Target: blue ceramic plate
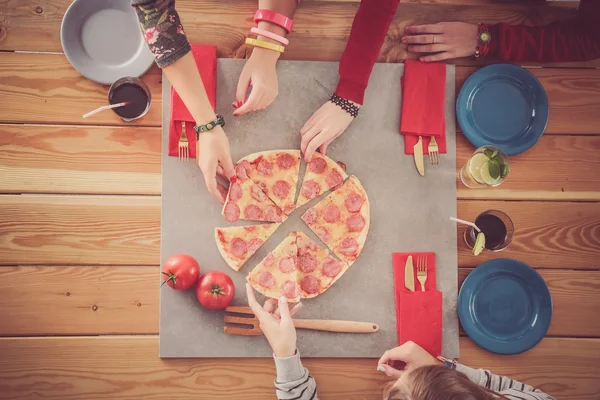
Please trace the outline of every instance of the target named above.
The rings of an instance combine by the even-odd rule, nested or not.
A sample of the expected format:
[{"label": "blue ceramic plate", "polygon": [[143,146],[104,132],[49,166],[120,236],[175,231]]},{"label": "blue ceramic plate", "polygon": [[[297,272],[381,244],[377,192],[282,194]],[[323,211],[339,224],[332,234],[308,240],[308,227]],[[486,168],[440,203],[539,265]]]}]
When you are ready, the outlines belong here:
[{"label": "blue ceramic plate", "polygon": [[512,259],[496,259],[482,264],[467,276],[461,288],[458,299],[458,312],[461,323],[468,336],[484,349],[499,354],[517,354],[532,349],[545,335],[551,322],[552,312],[552,299],[548,288],[544,280],[534,269],[523,263]]},{"label": "blue ceramic plate", "polygon": [[465,136],[474,146],[493,145],[501,149],[508,155],[514,155],[525,151],[534,145],[542,135],[547,125],[549,114],[549,105],[546,93],[539,81],[528,71],[520,67],[510,64],[496,64],[479,69],[466,80],[459,94],[456,105],[457,120]]},{"label": "blue ceramic plate", "polygon": [[103,84],[110,85],[122,77],[138,77],[144,74],[152,65],[154,61],[153,55],[146,44],[140,28],[137,17],[131,6],[131,0],[75,0],[69,7],[64,15],[61,27],[61,42],[65,55],[73,67],[86,78]]}]

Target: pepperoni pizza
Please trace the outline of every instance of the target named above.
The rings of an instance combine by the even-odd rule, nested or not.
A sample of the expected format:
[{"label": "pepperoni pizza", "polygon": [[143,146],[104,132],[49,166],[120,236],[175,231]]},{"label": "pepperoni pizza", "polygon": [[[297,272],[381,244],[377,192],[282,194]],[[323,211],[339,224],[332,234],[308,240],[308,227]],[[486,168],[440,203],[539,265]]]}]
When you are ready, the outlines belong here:
[{"label": "pepperoni pizza", "polygon": [[240,219],[253,221],[282,222],[286,217],[282,210],[262,191],[260,187],[249,178],[246,172],[248,168],[249,163],[241,163],[236,166],[236,177],[232,179],[222,213],[227,221],[234,222]]},{"label": "pepperoni pizza", "polygon": [[342,184],[348,177],[343,168],[337,163],[328,157],[319,153],[315,153],[307,167],[297,204],[298,207],[303,205],[331,189],[334,189]]},{"label": "pepperoni pizza", "polygon": [[350,265],[355,261],[364,246],[369,228],[370,221],[369,202],[366,192],[358,179],[353,175],[345,183],[316,205],[305,212],[302,219],[336,256]]},{"label": "pepperoni pizza", "polygon": [[298,302],[300,299],[300,288],[297,282],[297,254],[298,250],[297,245],[296,232],[292,232],[251,271],[247,278],[247,280],[253,288],[265,296],[273,298],[278,298],[284,295],[291,302]]},{"label": "pepperoni pizza", "polygon": [[296,209],[295,201],[297,185],[299,174],[300,162],[301,154],[300,150],[275,150],[273,151],[266,151],[252,154],[243,158],[238,164],[245,167],[247,176],[259,186],[270,198],[279,207],[288,215]]},{"label": "pepperoni pizza", "polygon": [[218,248],[222,256],[229,266],[236,271],[239,271],[244,264],[263,244],[275,231],[281,224],[279,223],[268,224],[244,226],[219,228],[215,228],[215,237]]}]

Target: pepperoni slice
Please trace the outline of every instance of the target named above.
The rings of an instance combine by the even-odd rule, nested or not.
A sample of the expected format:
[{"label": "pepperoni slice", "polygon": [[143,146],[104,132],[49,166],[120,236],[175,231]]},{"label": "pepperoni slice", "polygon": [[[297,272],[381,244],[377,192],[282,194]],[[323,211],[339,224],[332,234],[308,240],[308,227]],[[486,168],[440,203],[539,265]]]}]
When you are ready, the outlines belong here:
[{"label": "pepperoni slice", "polygon": [[233,239],[232,240],[230,246],[230,250],[232,254],[236,257],[242,257],[246,255],[248,251],[248,245],[247,243],[244,239],[237,237]]},{"label": "pepperoni slice", "polygon": [[234,222],[238,220],[240,216],[240,210],[239,206],[235,203],[231,202],[228,202],[225,207],[224,210],[224,215],[227,221],[232,222]]},{"label": "pepperoni slice", "polygon": [[265,193],[263,194],[268,194],[268,188],[266,183],[264,182],[258,182],[257,184],[260,189]]},{"label": "pepperoni slice", "polygon": [[343,183],[344,178],[343,177],[338,170],[332,170],[327,174],[326,179],[326,181],[330,188],[334,188],[338,186]]},{"label": "pepperoni slice", "polygon": [[222,230],[221,229],[217,229],[217,233],[219,240],[221,243],[225,243],[226,242],[224,234]]},{"label": "pepperoni slice", "polygon": [[320,174],[324,172],[327,167],[327,162],[322,158],[314,158],[309,162],[309,167],[311,171],[317,174]]},{"label": "pepperoni slice", "polygon": [[284,207],[284,211],[286,215],[288,215],[293,212],[296,208],[296,205],[294,204],[289,204],[285,206]]},{"label": "pepperoni slice", "polygon": [[273,164],[262,157],[258,162],[256,166],[257,171],[261,174],[261,175],[268,176],[272,175]]},{"label": "pepperoni slice", "polygon": [[251,195],[253,199],[261,203],[262,203],[269,200],[266,194],[262,191],[258,185],[252,185],[251,190]]},{"label": "pepperoni slice", "polygon": [[251,232],[255,230],[256,228],[256,226],[245,226],[244,228],[246,231]]},{"label": "pepperoni slice", "polygon": [[309,253],[305,253],[299,257],[298,260],[299,268],[302,272],[307,273],[313,272],[317,267],[317,261],[316,257],[312,254]]},{"label": "pepperoni slice", "polygon": [[277,180],[273,186],[273,194],[277,197],[281,199],[283,199],[287,198],[291,190],[291,184],[286,181],[282,180]]},{"label": "pepperoni slice", "polygon": [[348,171],[347,170],[347,168],[346,164],[340,161],[337,161],[337,164],[341,167],[344,172]]},{"label": "pepperoni slice", "polygon": [[244,160],[237,164],[237,165],[235,169],[236,171],[236,175],[240,180],[244,181],[248,179],[248,174],[252,169],[252,165],[246,160]]},{"label": "pepperoni slice", "polygon": [[275,284],[275,279],[273,275],[269,272],[268,271],[264,271],[259,274],[258,279],[260,285],[265,288],[272,288]]},{"label": "pepperoni slice", "polygon": [[321,188],[320,184],[312,180],[309,180],[304,182],[301,190],[302,195],[308,199],[313,199],[318,196],[321,192]]},{"label": "pepperoni slice", "polygon": [[252,204],[247,206],[244,210],[244,215],[245,219],[250,220],[261,220],[263,216],[262,210],[257,206]]},{"label": "pepperoni slice", "polygon": [[259,248],[263,245],[264,241],[260,238],[255,238],[251,239],[248,245],[248,251],[251,253],[249,254],[254,254],[258,249]]},{"label": "pepperoni slice", "polygon": [[303,214],[302,219],[307,225],[311,225],[315,223],[318,217],[317,211],[313,208],[310,208]]},{"label": "pepperoni slice", "polygon": [[293,272],[296,268],[296,259],[293,257],[285,257],[280,260],[278,266],[281,272],[286,273]]},{"label": "pepperoni slice", "polygon": [[339,252],[343,254],[348,256],[355,255],[358,249],[358,242],[353,238],[346,238],[341,241],[341,242],[339,246]]},{"label": "pepperoni slice", "polygon": [[318,293],[320,288],[320,283],[318,279],[315,277],[310,275],[304,277],[301,282],[301,289],[307,293],[312,294]]},{"label": "pepperoni slice", "polygon": [[282,287],[282,291],[285,297],[289,299],[293,299],[298,297],[300,293],[300,291],[297,283],[289,280],[284,283]]},{"label": "pepperoni slice", "polygon": [[340,211],[339,209],[336,205],[332,204],[328,204],[323,210],[323,218],[325,221],[329,223],[333,223],[339,220],[340,216]]},{"label": "pepperoni slice", "polygon": [[284,169],[288,169],[292,167],[295,163],[295,158],[291,155],[287,153],[283,153],[278,155],[276,161],[279,168]]},{"label": "pepperoni slice", "polygon": [[346,225],[350,232],[360,232],[365,226],[366,222],[364,217],[360,214],[353,214],[348,217],[346,221]]},{"label": "pepperoni slice", "polygon": [[242,188],[239,182],[232,182],[229,191],[229,200],[232,201],[237,201],[242,198]]},{"label": "pepperoni slice", "polygon": [[322,226],[319,226],[314,228],[315,233],[323,242],[327,243],[329,242],[331,238],[328,229]]},{"label": "pepperoni slice", "polygon": [[274,257],[272,253],[273,252],[269,252],[263,261],[263,264],[266,266],[270,266],[272,265],[274,261]]},{"label": "pepperoni slice", "polygon": [[265,221],[274,222],[279,222],[283,220],[281,209],[274,205],[269,205],[264,208],[264,213],[263,211]]},{"label": "pepperoni slice", "polygon": [[343,268],[343,267],[342,263],[338,261],[331,257],[328,258],[328,259],[323,262],[323,274],[328,277],[333,278],[334,278],[340,273]]},{"label": "pepperoni slice", "polygon": [[345,205],[349,212],[358,212],[362,206],[364,202],[364,201],[363,197],[355,192],[352,192],[345,200]]}]

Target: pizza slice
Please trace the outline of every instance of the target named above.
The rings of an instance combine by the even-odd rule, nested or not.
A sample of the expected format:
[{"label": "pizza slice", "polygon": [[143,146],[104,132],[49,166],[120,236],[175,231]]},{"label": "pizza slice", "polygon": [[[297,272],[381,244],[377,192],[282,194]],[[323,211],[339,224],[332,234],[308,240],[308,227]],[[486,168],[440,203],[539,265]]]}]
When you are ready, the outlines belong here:
[{"label": "pizza slice", "polygon": [[337,187],[343,183],[348,177],[343,168],[337,163],[330,158],[319,153],[315,153],[310,163],[308,163],[300,193],[297,203],[298,208],[329,190]]},{"label": "pizza slice", "polygon": [[298,281],[302,298],[313,298],[325,292],[329,287],[343,275],[348,268],[348,265],[337,260],[331,256],[328,250],[322,248],[305,234],[299,231],[297,235],[298,259]]},{"label": "pizza slice", "polygon": [[300,299],[300,290],[297,280],[297,255],[296,232],[292,232],[253,269],[247,277],[247,280],[253,288],[265,296],[277,299],[284,295],[291,302],[298,302]]},{"label": "pizza slice", "polygon": [[227,221],[234,222],[240,219],[252,221],[282,222],[286,217],[282,210],[274,203],[269,198],[247,175],[243,164],[236,166],[236,177],[232,179],[222,213]]},{"label": "pizza slice", "polygon": [[364,247],[370,223],[370,208],[367,194],[360,182],[355,176],[351,176],[345,183],[313,207],[307,210],[301,218],[311,229],[329,248],[337,257],[350,265],[354,262]]},{"label": "pizza slice", "polygon": [[230,267],[238,272],[244,264],[264,243],[275,231],[281,224],[278,223],[269,224],[215,228],[215,239],[219,250],[223,258]]},{"label": "pizza slice", "polygon": [[299,175],[301,150],[274,150],[255,153],[242,158],[238,164],[243,166],[246,170],[246,174],[267,194],[274,203],[278,206],[288,215],[296,209],[295,201],[297,186]]}]

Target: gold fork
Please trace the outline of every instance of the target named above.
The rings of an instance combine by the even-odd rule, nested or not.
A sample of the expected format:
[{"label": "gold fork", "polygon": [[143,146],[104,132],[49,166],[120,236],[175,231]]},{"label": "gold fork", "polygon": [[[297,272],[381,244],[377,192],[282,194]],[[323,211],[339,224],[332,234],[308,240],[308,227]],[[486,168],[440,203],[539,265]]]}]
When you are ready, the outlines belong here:
[{"label": "gold fork", "polygon": [[439,152],[439,148],[437,143],[435,139],[432,135],[428,146],[428,152],[431,164],[436,165],[440,163]]},{"label": "gold fork", "polygon": [[182,121],[182,134],[178,142],[178,147],[179,159],[182,160],[189,160],[189,143],[186,134],[186,125],[185,121]]},{"label": "gold fork", "polygon": [[427,279],[427,260],[425,256],[420,256],[417,261],[417,278],[421,285],[422,292],[423,291],[425,291],[425,283]]}]

